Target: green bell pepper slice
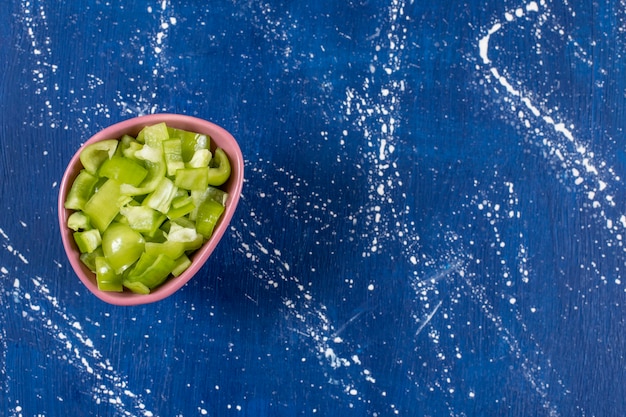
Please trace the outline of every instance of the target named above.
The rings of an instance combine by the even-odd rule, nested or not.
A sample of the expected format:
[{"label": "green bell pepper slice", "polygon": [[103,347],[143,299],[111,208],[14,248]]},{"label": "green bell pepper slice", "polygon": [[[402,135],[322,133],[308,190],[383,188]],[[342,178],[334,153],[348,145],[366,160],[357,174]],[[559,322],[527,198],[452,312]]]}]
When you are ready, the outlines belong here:
[{"label": "green bell pepper slice", "polygon": [[200,149],[194,152],[192,157],[189,161],[185,163],[185,166],[189,168],[195,168],[208,167],[212,158],[211,152],[207,149]]},{"label": "green bell pepper slice", "polygon": [[175,260],[175,265],[173,269],[172,270],[172,275],[176,277],[180,276],[191,264],[192,263],[190,259],[184,254]]},{"label": "green bell pepper slice", "polygon": [[137,140],[153,148],[160,147],[162,142],[169,139],[169,133],[168,128],[165,122],[161,122],[153,125],[147,126],[142,129],[137,136]]},{"label": "green bell pepper slice", "polygon": [[185,243],[181,242],[171,241],[169,240],[162,243],[147,242],[145,246],[145,252],[150,255],[157,256],[160,254],[164,254],[171,259],[177,259],[185,253],[186,248]]},{"label": "green bell pepper slice", "polygon": [[210,169],[207,167],[201,167],[197,168],[189,168],[179,169],[176,174],[175,181],[175,185],[186,190],[196,190],[201,191],[207,189],[209,180],[209,173]]},{"label": "green bell pepper slice", "polygon": [[194,221],[196,220],[198,207],[205,201],[209,199],[217,202],[224,206],[225,206],[228,198],[228,193],[216,187],[208,186],[206,190],[202,191],[192,190],[190,192],[190,196],[192,197],[195,207],[196,207],[188,216],[190,220]]},{"label": "green bell pepper slice", "polygon": [[121,274],[139,259],[144,251],[145,245],[145,240],[141,233],[134,230],[129,226],[121,223],[113,223],[107,228],[102,237],[102,244],[103,252],[108,264],[112,267],[117,274]]},{"label": "green bell pepper slice", "polygon": [[131,147],[133,143],[137,143],[136,142],[135,138],[127,134],[126,134],[121,137],[118,145],[115,155],[120,156],[125,156],[125,152]]},{"label": "green bell pepper slice", "polygon": [[168,219],[176,219],[187,215],[193,211],[195,207],[192,196],[187,195],[173,198],[170,209],[167,214]]},{"label": "green bell pepper slice", "polygon": [[181,143],[181,139],[169,139],[162,142],[163,149],[167,170],[167,175],[172,177],[177,175],[177,170],[181,169],[185,167],[182,156]]},{"label": "green bell pepper slice", "polygon": [[96,269],[95,259],[98,257],[102,257],[104,256],[101,245],[93,251],[89,253],[83,253],[80,255],[80,259],[89,269],[91,271],[95,273]]},{"label": "green bell pepper slice", "polygon": [[118,214],[120,209],[130,198],[122,195],[120,189],[120,185],[116,180],[108,179],[94,194],[85,205],[83,211],[90,219],[92,224],[102,233],[106,230],[109,225]]},{"label": "green bell pepper slice", "polygon": [[129,184],[137,187],[146,177],[148,173],[148,170],[132,159],[122,156],[115,155],[111,158],[103,162],[99,169],[98,174],[102,177],[118,180],[117,181],[122,184]]},{"label": "green bell pepper slice", "polygon": [[166,218],[166,216],[150,207],[141,205],[139,206],[134,206],[128,205],[120,208],[120,213],[126,220],[128,224],[132,229],[151,237],[154,236],[156,232]]},{"label": "green bell pepper slice", "polygon": [[230,176],[231,172],[231,166],[228,158],[225,152],[221,148],[217,148],[209,165],[208,184],[214,186],[219,186],[223,184],[227,181]]},{"label": "green bell pepper slice", "polygon": [[71,214],[68,218],[67,223],[68,228],[75,231],[83,231],[87,230],[92,229],[89,219],[82,211],[76,211]]},{"label": "green bell pepper slice", "polygon": [[207,199],[201,203],[196,214],[196,230],[207,239],[212,235],[214,228],[225,209],[225,207],[219,203],[211,199]]},{"label": "green bell pepper slice", "polygon": [[81,152],[79,158],[85,170],[95,176],[99,168],[104,161],[111,158],[115,154],[119,141],[116,139],[109,139],[107,140],[99,141],[86,146]]},{"label": "green bell pepper slice", "polygon": [[204,149],[208,150],[210,147],[210,142],[211,138],[207,135],[176,128],[169,128],[169,134],[170,138],[179,138],[181,141],[181,150],[184,163],[190,161],[195,152],[200,149]]},{"label": "green bell pepper slice", "polygon": [[101,245],[102,240],[100,232],[96,229],[91,229],[86,231],[80,232],[74,232],[73,235],[75,241],[81,253],[88,253],[92,252]]},{"label": "green bell pepper slice", "polygon": [[148,172],[147,175],[143,181],[139,186],[135,186],[128,184],[122,184],[121,188],[121,192],[126,195],[134,196],[143,195],[150,193],[156,189],[160,182],[166,176],[166,165],[163,156],[162,148],[152,148],[146,145],[145,144],[142,148],[134,153],[135,157],[142,160],[144,165]]},{"label": "green bell pepper slice", "polygon": [[[168,241],[179,242],[183,243],[190,246],[195,246],[199,239],[202,243],[203,236],[198,233],[194,224],[192,223],[189,225],[179,221],[184,219],[181,218],[171,222],[169,229],[167,233],[167,237]],[[190,249],[190,247],[186,247],[186,251]]]},{"label": "green bell pepper slice", "polygon": [[114,269],[107,261],[105,257],[101,256],[95,258],[95,269],[97,286],[99,290],[104,291],[123,292],[122,277],[116,273]]},{"label": "green bell pepper slice", "polygon": [[144,252],[140,259],[137,263],[136,268],[130,271],[124,283],[125,287],[127,282],[130,283],[139,282],[148,288],[153,289],[163,283],[171,273],[176,264],[176,261],[161,253],[156,256],[148,254]]},{"label": "green bell pepper slice", "polygon": [[140,294],[144,294],[145,295],[150,293],[150,288],[149,288],[144,284],[142,282],[136,281],[123,280],[123,286],[127,288],[134,293]]},{"label": "green bell pepper slice", "polygon": [[160,212],[166,214],[169,210],[172,202],[175,197],[178,190],[174,183],[168,177],[163,177],[158,184],[154,191],[145,198],[142,204]]},{"label": "green bell pepper slice", "polygon": [[67,195],[64,205],[65,208],[73,210],[83,210],[86,203],[92,195],[99,180],[99,177],[90,173],[86,170],[82,169],[74,181]]}]

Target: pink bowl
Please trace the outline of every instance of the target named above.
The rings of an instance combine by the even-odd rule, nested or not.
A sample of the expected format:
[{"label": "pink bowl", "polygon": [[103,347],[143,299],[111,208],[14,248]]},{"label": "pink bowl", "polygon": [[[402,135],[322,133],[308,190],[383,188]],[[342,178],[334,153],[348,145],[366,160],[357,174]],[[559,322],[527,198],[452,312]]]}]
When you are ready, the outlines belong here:
[{"label": "pink bowl", "polygon": [[221,188],[228,193],[228,197],[225,210],[210,239],[190,257],[192,263],[187,270],[177,277],[173,277],[147,295],[135,294],[127,290],[123,292],[106,292],[98,289],[95,275],[80,260],[80,253],[73,239],[73,231],[67,227],[67,220],[72,211],[64,208],[64,203],[69,190],[79,172],[83,167],[79,158],[82,147],[74,155],[70,161],[61,182],[58,199],[58,215],[61,235],[65,251],[73,269],[85,286],[100,299],[108,303],[118,305],[139,305],[159,301],[171,295],[183,286],[200,270],[216,247],[225,232],[238,204],[243,184],[244,168],[243,156],[237,142],[232,135],[222,128],[210,122],[195,117],[173,114],[154,114],[130,119],[110,126],[97,133],[84,143],[83,147],[92,143],[108,139],[119,139],[125,134],[136,136],[144,126],[164,122],[169,126],[210,135],[212,148],[221,147],[228,155],[231,165],[231,177]]}]

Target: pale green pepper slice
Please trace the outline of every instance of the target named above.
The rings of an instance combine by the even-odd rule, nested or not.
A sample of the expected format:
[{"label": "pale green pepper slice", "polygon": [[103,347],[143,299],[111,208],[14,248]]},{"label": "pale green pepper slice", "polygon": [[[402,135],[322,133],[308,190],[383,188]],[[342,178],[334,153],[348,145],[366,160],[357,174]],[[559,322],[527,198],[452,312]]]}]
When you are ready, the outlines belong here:
[{"label": "pale green pepper slice", "polygon": [[201,167],[199,168],[186,168],[178,170],[175,179],[175,185],[186,190],[195,190],[199,191],[206,190],[209,184],[209,176],[210,168],[206,167]]},{"label": "pale green pepper slice", "polygon": [[117,181],[122,184],[129,184],[137,187],[146,177],[148,173],[148,170],[132,159],[122,156],[115,155],[111,158],[104,161],[100,167],[98,173],[102,177],[118,180]]},{"label": "pale green pepper slice", "polygon": [[225,209],[225,207],[213,200],[207,199],[199,206],[196,215],[196,229],[198,233],[202,235],[207,239],[212,235],[214,228]]},{"label": "pale green pepper slice", "polygon": [[171,273],[176,264],[175,260],[172,259],[161,253],[156,256],[151,255],[144,252],[134,269],[130,271],[128,275],[124,281],[124,285],[132,291],[133,289],[128,286],[127,283],[132,283],[139,282],[149,289],[155,288],[164,282]]},{"label": "pale green pepper slice", "polygon": [[73,210],[83,210],[86,203],[91,197],[99,180],[99,177],[90,173],[86,170],[82,169],[74,181],[67,195],[64,205],[65,208]]},{"label": "pale green pepper slice", "polygon": [[163,177],[153,192],[146,197],[142,204],[160,212],[165,214],[169,211],[172,201],[176,197],[177,189],[174,183],[168,177]]},{"label": "pale green pepper slice", "polygon": [[91,223],[102,233],[106,230],[109,225],[118,214],[120,208],[131,199],[122,195],[120,189],[120,185],[116,180],[109,179],[101,186],[85,205],[83,212],[90,218]]},{"label": "pale green pepper slice", "polygon": [[120,274],[127,269],[138,260],[144,251],[145,243],[144,237],[138,232],[134,230],[127,225],[120,223],[113,223],[107,228],[102,237],[102,244],[103,252],[108,264],[112,267],[117,274]]},{"label": "pale green pepper slice", "polygon": [[95,257],[95,269],[97,286],[99,290],[104,291],[123,292],[122,276],[117,274],[115,271],[103,256]]},{"label": "pale green pepper slice", "polygon": [[115,139],[109,139],[107,140],[99,141],[86,146],[81,152],[79,158],[85,170],[95,176],[99,168],[104,161],[111,158],[115,154],[119,141]]},{"label": "pale green pepper slice", "polygon": [[228,158],[225,152],[221,148],[217,148],[209,165],[208,184],[214,186],[219,186],[223,184],[227,181],[230,176],[231,172],[231,166]]},{"label": "pale green pepper slice", "polygon": [[167,214],[167,218],[172,219],[176,219],[187,215],[191,213],[194,209],[195,205],[191,196],[186,195],[184,196],[180,196],[173,199],[170,209]]},{"label": "pale green pepper slice", "polygon": [[189,162],[196,151],[203,149],[209,150],[211,138],[206,135],[176,128],[169,128],[169,134],[170,138],[179,138],[181,141],[181,148],[183,160],[185,162]]},{"label": "pale green pepper slice", "polygon": [[172,271],[172,275],[176,277],[182,274],[191,264],[192,263],[190,259],[184,254],[175,260],[175,265]]},{"label": "pale green pepper slice", "polygon": [[139,206],[133,206],[129,205],[121,208],[120,213],[126,220],[129,226],[134,230],[151,237],[154,236],[160,226],[166,218],[166,216],[150,207],[141,205]]},{"label": "pale green pepper slice", "polygon": [[67,225],[71,230],[78,231],[83,231],[88,230],[92,228],[88,217],[81,211],[76,211],[69,216],[67,221]]},{"label": "pale green pepper slice", "polygon": [[177,170],[181,169],[185,167],[182,156],[181,143],[181,139],[169,139],[162,142],[163,149],[167,170],[167,175],[171,177],[177,175]]},{"label": "pale green pepper slice", "polygon": [[100,233],[97,229],[91,229],[86,231],[80,232],[75,232],[73,235],[75,241],[81,253],[90,253],[100,246],[102,241]]}]

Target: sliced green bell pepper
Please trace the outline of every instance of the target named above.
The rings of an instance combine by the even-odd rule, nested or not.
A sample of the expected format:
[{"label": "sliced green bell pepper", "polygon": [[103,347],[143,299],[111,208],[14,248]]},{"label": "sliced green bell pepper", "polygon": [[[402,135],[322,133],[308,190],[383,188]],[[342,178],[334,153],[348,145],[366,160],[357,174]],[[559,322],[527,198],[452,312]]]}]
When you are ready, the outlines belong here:
[{"label": "sliced green bell pepper", "polygon": [[184,195],[186,196],[175,197],[172,201],[171,207],[167,214],[167,218],[172,219],[176,219],[187,215],[193,211],[195,207],[192,197],[188,195]]},{"label": "sliced green bell pepper", "polygon": [[104,161],[100,167],[98,173],[102,177],[118,180],[117,181],[122,184],[129,184],[137,187],[146,177],[148,173],[148,170],[131,158],[116,155],[111,158]]},{"label": "sliced green bell pepper", "polygon": [[104,161],[110,158],[115,154],[119,141],[115,139],[109,139],[107,140],[99,141],[86,146],[81,152],[79,158],[85,170],[95,176],[99,168]]},{"label": "sliced green bell pepper", "polygon": [[214,228],[225,209],[225,207],[210,198],[200,204],[196,216],[196,226],[197,232],[204,236],[207,240],[212,235]]},{"label": "sliced green bell pepper", "polygon": [[185,243],[168,240],[162,243],[147,242],[145,246],[145,252],[150,255],[157,256],[160,254],[163,254],[167,256],[171,259],[176,259],[183,255],[186,249]]},{"label": "sliced green bell pepper", "polygon": [[191,264],[192,263],[190,259],[184,254],[175,260],[175,264],[173,269],[172,270],[172,275],[176,277],[182,274]]},{"label": "sliced green bell pepper", "polygon": [[148,236],[154,236],[156,232],[166,218],[166,216],[150,207],[142,205],[134,206],[128,205],[120,208],[120,214],[125,217],[128,224],[132,229]]},{"label": "sliced green bell pepper", "polygon": [[144,252],[137,264],[135,269],[131,270],[123,283],[126,287],[126,283],[140,282],[141,283],[150,289],[152,289],[163,283],[166,278],[171,274],[172,270],[176,264],[175,260],[172,259],[161,253],[156,256],[150,255]]},{"label": "sliced green bell pepper", "polygon": [[96,268],[95,261],[96,258],[100,256],[104,256],[101,245],[97,248],[93,251],[89,253],[83,253],[80,255],[80,259],[91,271],[95,272]]},{"label": "sliced green bell pepper", "polygon": [[83,210],[86,203],[92,195],[99,180],[99,177],[90,173],[86,170],[82,169],[74,181],[67,195],[64,205],[65,208],[73,210]]},{"label": "sliced green bell pepper", "polygon": [[102,291],[108,291],[121,292],[123,291],[122,276],[117,274],[112,266],[107,261],[105,257],[101,256],[95,258],[95,268],[97,287]]},{"label": "sliced green bell pepper", "polygon": [[138,260],[144,251],[145,243],[144,237],[138,232],[134,230],[127,225],[120,223],[113,223],[107,228],[102,237],[102,246],[104,255],[108,263],[118,275],[127,269]]},{"label": "sliced green bell pepper", "polygon": [[211,152],[207,149],[200,149],[195,152],[190,160],[184,165],[189,168],[195,168],[208,167],[212,158]]},{"label": "sliced green bell pepper", "polygon": [[181,143],[181,139],[169,139],[162,142],[163,149],[167,170],[167,175],[171,177],[177,175],[177,170],[181,169],[185,167],[182,156]]},{"label": "sliced green bell pepper", "polygon": [[178,170],[175,179],[175,186],[188,190],[195,190],[199,191],[206,190],[208,186],[209,176],[209,167],[202,167],[198,168],[186,168]]},{"label": "sliced green bell pepper", "polygon": [[197,150],[202,149],[208,150],[210,147],[210,137],[206,135],[175,128],[169,128],[169,134],[170,138],[179,138],[181,141],[181,150],[184,163],[189,161]]},{"label": "sliced green bell pepper", "polygon": [[92,228],[88,217],[81,211],[76,211],[69,216],[67,221],[67,225],[71,230],[78,231],[83,231],[88,230]]},{"label": "sliced green bell pepper", "polygon": [[144,165],[148,172],[147,175],[141,184],[137,187],[129,184],[122,184],[121,192],[126,195],[136,196],[140,195],[144,195],[154,191],[166,174],[166,166],[161,148],[152,148],[146,145],[134,153],[136,158],[143,160]]},{"label": "sliced green bell pepper", "polygon": [[195,208],[188,216],[190,220],[195,221],[197,216],[197,209],[204,201],[208,199],[213,200],[225,206],[228,198],[228,193],[227,193],[220,189],[212,186],[208,186],[206,190],[202,191],[191,190],[190,195],[194,202]]},{"label": "sliced green bell pepper", "polygon": [[90,219],[92,224],[102,233],[104,232],[119,212],[119,210],[130,198],[122,195],[120,189],[120,184],[115,180],[109,179],[99,188],[86,204],[83,211]]},{"label": "sliced green bell pepper", "polygon": [[88,253],[92,252],[99,247],[102,241],[100,232],[96,229],[91,229],[86,231],[80,232],[75,232],[73,235],[75,241],[81,253]]},{"label": "sliced green bell pepper", "polygon": [[231,166],[228,158],[225,152],[221,148],[217,148],[212,159],[211,159],[209,172],[208,179],[208,184],[214,186],[219,186],[223,184],[227,181],[230,176],[231,172]]},{"label": "sliced green bell pepper", "polygon": [[227,181],[231,171],[230,160],[220,147],[211,155],[209,136],[169,127],[162,123],[143,128],[136,138],[125,134],[119,141],[107,140],[85,147],[80,156],[83,167],[69,191],[65,203],[67,208],[75,211],[68,217],[67,226],[74,231],[74,238],[81,251],[80,260],[95,274],[99,289],[106,291],[121,291],[125,288],[133,292],[146,294],[164,282],[169,275],[180,276],[191,264],[190,254],[202,246],[213,233],[214,228],[224,212],[228,194],[216,187]]},{"label": "sliced green bell pepper", "polygon": [[174,183],[168,177],[163,177],[155,189],[144,199],[143,204],[165,214],[169,211],[171,204],[177,193],[177,188]]},{"label": "sliced green bell pepper", "polygon": [[151,289],[141,282],[137,281],[131,281],[126,279],[124,280],[123,281],[123,286],[127,288],[134,293],[141,294],[149,294]]},{"label": "sliced green bell pepper", "polygon": [[160,123],[144,127],[137,136],[137,140],[144,143],[149,146],[155,148],[161,146],[161,143],[169,138],[169,132],[166,123],[162,122]]}]

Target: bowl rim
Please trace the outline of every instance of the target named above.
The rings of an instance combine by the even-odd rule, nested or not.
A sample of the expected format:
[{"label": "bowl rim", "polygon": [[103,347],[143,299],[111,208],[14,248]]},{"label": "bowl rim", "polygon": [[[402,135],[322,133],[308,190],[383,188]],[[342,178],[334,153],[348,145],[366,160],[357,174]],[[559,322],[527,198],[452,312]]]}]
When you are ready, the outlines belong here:
[{"label": "bowl rim", "polygon": [[[82,283],[99,299],[110,304],[124,306],[147,304],[159,301],[173,294],[185,285],[204,265],[221,240],[236,210],[243,186],[244,172],[244,161],[240,147],[233,135],[220,126],[210,121],[193,116],[171,113],[156,113],[133,117],[113,124],[98,131],[80,146],[71,158],[66,167],[59,188],[57,206],[59,225],[64,250],[72,268]],[[73,211],[63,207],[66,197],[76,176],[82,167],[79,157],[81,152],[87,145],[107,139],[119,139],[126,133],[136,135],[143,127],[165,121],[168,126],[210,135],[212,150],[216,145],[223,148],[229,158],[231,166],[231,174],[226,187],[229,191],[225,210],[208,241],[191,256],[192,264],[179,277],[172,277],[149,294],[135,294],[126,290],[120,293],[98,290],[94,274],[80,260],[78,251],[70,230],[67,226],[67,218]]]}]

